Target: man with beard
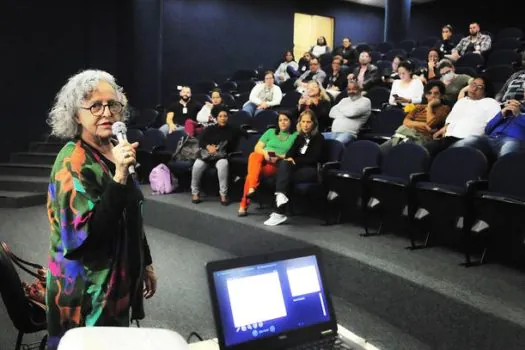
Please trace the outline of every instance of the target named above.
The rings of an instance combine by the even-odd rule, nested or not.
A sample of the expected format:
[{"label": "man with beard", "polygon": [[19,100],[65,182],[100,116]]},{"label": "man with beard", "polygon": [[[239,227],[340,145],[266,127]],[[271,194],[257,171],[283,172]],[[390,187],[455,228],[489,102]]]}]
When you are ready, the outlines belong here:
[{"label": "man with beard", "polygon": [[356,139],[361,127],[366,123],[371,113],[371,101],[366,97],[362,96],[362,90],[357,81],[353,80],[348,82],[347,90],[348,96],[344,98],[330,110],[329,117],[334,119],[332,125],[331,132],[322,133],[325,139],[334,139],[346,144]]},{"label": "man with beard", "polygon": [[196,116],[198,111],[195,103],[191,99],[191,89],[187,86],[183,86],[180,91],[180,100],[170,105],[167,110],[166,120],[166,124],[161,127],[160,129],[166,136],[176,130],[184,130],[185,123],[187,119],[196,120]]},{"label": "man with beard", "polygon": [[459,58],[467,53],[483,54],[491,48],[491,37],[488,35],[480,33],[480,27],[478,23],[474,22],[469,25],[469,36],[462,38],[456,47],[452,51],[451,55],[446,55],[445,57],[454,61],[457,61]]}]

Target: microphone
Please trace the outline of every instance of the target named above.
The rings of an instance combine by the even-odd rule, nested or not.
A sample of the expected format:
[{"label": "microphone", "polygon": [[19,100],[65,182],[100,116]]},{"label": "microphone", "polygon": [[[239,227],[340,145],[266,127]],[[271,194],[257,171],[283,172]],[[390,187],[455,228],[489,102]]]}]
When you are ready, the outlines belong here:
[{"label": "microphone", "polygon": [[[115,122],[112,126],[112,132],[114,136],[116,136],[119,142],[127,141],[127,135],[126,137],[127,128],[124,122],[117,121],[119,122]],[[134,176],[136,174],[134,165],[130,165],[128,169],[130,175]]]}]

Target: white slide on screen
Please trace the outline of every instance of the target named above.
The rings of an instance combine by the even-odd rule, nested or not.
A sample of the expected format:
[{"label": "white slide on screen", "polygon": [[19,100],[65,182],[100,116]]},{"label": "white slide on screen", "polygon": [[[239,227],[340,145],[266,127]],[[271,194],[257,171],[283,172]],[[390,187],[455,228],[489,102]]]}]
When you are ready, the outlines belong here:
[{"label": "white slide on screen", "polygon": [[259,275],[227,280],[227,286],[235,328],[247,325],[263,322],[286,316],[287,314],[281,286],[278,274],[275,270],[274,272]]},{"label": "white slide on screen", "polygon": [[320,291],[320,285],[317,273],[315,266],[311,265],[303,267],[290,269],[287,270],[288,279],[291,291],[292,297],[295,297],[307,294],[315,293]]}]

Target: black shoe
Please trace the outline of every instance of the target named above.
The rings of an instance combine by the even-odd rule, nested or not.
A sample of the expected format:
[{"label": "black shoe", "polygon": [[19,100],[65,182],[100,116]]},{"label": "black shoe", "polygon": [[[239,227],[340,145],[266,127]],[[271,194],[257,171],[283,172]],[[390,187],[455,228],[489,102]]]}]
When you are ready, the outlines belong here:
[{"label": "black shoe", "polygon": [[222,198],[222,196],[220,200],[221,204],[221,205],[226,206],[228,206],[230,203],[229,199],[226,197]]},{"label": "black shoe", "polygon": [[198,195],[192,195],[192,203],[194,204],[198,204],[202,202],[202,201]]}]

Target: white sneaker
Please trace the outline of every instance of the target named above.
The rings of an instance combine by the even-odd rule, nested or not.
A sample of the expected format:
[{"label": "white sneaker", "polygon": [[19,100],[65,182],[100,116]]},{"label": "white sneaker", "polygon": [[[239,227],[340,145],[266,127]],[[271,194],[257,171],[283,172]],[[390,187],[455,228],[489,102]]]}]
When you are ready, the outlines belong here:
[{"label": "white sneaker", "polygon": [[289,201],[288,197],[285,194],[281,193],[276,193],[276,206],[279,207],[280,207],[285,204]]},{"label": "white sneaker", "polygon": [[264,223],[264,225],[271,226],[275,226],[285,222],[287,220],[287,216],[285,215],[274,212],[272,214],[271,212],[269,219],[267,219]]},{"label": "white sneaker", "polygon": [[333,191],[329,191],[327,196],[327,200],[332,201],[336,199],[339,195],[337,192]]}]

